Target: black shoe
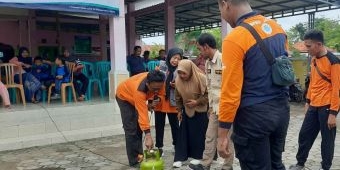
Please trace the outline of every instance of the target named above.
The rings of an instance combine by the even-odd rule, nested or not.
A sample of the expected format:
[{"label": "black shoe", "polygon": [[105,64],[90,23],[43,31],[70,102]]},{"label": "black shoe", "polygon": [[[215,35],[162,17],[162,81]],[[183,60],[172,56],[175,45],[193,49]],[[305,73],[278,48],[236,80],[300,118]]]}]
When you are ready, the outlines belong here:
[{"label": "black shoe", "polygon": [[162,148],[158,148],[160,157],[163,157],[163,149]]},{"label": "black shoe", "polygon": [[204,167],[203,165],[199,164],[197,165],[191,164],[187,167],[189,167],[189,169],[194,170],[210,170],[210,167]]},{"label": "black shoe", "polygon": [[138,169],[140,168],[140,163],[136,163],[138,164],[130,165],[130,167]]}]

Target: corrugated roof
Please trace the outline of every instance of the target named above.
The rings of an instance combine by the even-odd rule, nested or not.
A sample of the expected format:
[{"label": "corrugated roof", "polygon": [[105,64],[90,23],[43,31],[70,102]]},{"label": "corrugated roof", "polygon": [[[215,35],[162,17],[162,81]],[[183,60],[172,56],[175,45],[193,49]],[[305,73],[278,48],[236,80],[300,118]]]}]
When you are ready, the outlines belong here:
[{"label": "corrugated roof", "polygon": [[[175,24],[176,32],[185,32],[195,30],[199,30],[208,28],[219,27],[221,19],[217,1],[215,0],[198,0],[196,1],[190,0],[191,3],[188,3],[184,5],[177,6],[175,9],[176,14],[175,17]],[[287,17],[289,16],[305,14],[311,12],[323,11],[333,9],[337,9],[340,7],[330,5],[329,3],[337,3],[340,2],[339,0],[328,0],[328,3],[320,2],[326,0],[250,0],[253,9],[269,17],[274,18]],[[136,30],[137,34],[146,37],[163,35],[165,31],[164,7],[164,3],[144,9],[135,12],[136,20]]]}]

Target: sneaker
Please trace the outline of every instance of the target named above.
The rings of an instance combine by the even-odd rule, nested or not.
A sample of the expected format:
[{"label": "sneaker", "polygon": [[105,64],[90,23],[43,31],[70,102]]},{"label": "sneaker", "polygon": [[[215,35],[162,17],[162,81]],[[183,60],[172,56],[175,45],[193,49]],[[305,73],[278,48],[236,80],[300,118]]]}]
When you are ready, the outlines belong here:
[{"label": "sneaker", "polygon": [[199,160],[194,159],[190,161],[190,164],[197,165],[198,165],[202,162]]},{"label": "sneaker", "polygon": [[195,170],[210,170],[210,167],[206,167],[201,164],[196,165],[192,164],[191,163],[188,167],[190,168],[188,169]]},{"label": "sneaker", "polygon": [[55,93],[55,94],[51,96],[52,101],[53,100],[58,99],[60,99],[60,94]]},{"label": "sneaker", "polygon": [[295,164],[297,165],[291,165],[289,168],[289,170],[304,170],[304,166],[299,165]]},{"label": "sneaker", "polygon": [[182,162],[180,161],[176,161],[178,162],[174,162],[173,165],[174,168],[181,168],[182,166]]}]

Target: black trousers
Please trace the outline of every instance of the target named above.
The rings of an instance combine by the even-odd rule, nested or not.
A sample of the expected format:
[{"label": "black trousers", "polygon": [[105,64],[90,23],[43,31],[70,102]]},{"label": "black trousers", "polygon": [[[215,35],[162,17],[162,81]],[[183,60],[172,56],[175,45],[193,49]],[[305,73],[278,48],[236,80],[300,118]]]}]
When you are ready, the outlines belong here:
[{"label": "black trousers", "polygon": [[247,107],[239,108],[233,126],[234,130],[231,138],[234,142],[235,154],[239,161],[242,170],[285,170],[285,167],[282,162],[282,153],[284,150],[285,141],[290,117],[289,113],[290,111],[289,105],[287,97],[280,97],[266,102]]},{"label": "black trousers", "polygon": [[175,146],[176,144],[177,136],[179,128],[179,124],[176,113],[169,113],[159,112],[155,112],[155,121],[156,139],[156,147],[161,148],[164,146],[163,140],[164,138],[164,131],[166,115],[168,117],[169,123],[171,127],[172,139],[173,140],[172,144]]},{"label": "black trousers", "polygon": [[[85,95],[89,84],[89,79],[82,73],[78,73],[80,74],[74,74],[74,78],[73,82],[76,90],[79,96],[84,95]],[[79,83],[76,82],[79,81],[81,82],[81,86]]]},{"label": "black trousers", "polygon": [[190,118],[185,114],[187,113],[183,113],[182,118],[182,122],[181,122],[177,138],[177,142],[175,146],[175,153],[174,162],[179,161],[185,161],[189,158],[198,159],[202,159],[204,150],[205,148],[205,138],[206,132],[208,125],[208,117],[206,112],[204,113],[198,113],[196,112],[194,116]]},{"label": "black trousers", "polygon": [[325,170],[329,170],[331,167],[334,154],[334,149],[336,133],[336,128],[329,129],[327,124],[328,122],[329,110],[329,106],[319,107],[314,107],[310,106],[307,112],[299,134],[299,147],[298,152],[296,157],[299,165],[304,166],[308,156],[310,150],[320,130],[321,132],[322,141],[321,144],[322,168]]},{"label": "black trousers", "polygon": [[137,159],[139,154],[143,154],[143,133],[139,126],[138,121],[138,115],[136,110],[135,107],[128,102],[120,99],[116,97],[117,102],[121,112],[121,116],[124,130],[125,134],[126,146],[126,150],[128,158],[129,164],[131,166],[138,164],[138,159]]}]

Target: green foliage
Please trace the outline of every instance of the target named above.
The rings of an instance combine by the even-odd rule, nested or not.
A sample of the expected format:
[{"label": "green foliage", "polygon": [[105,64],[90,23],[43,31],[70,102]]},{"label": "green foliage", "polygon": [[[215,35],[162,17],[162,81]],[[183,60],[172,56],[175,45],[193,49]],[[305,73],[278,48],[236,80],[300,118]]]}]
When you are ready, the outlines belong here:
[{"label": "green foliage", "polygon": [[150,54],[150,58],[154,59],[154,58],[158,57],[159,51],[159,50],[164,49],[164,45],[155,43],[153,43],[152,47],[151,45]]},{"label": "green foliage", "polygon": [[287,33],[289,40],[289,42],[294,44],[295,43],[300,41],[303,40],[303,37],[307,30],[307,26],[304,22],[304,24],[302,23],[300,23],[296,25],[290,29]]},{"label": "green foliage", "polygon": [[222,42],[221,32],[221,28],[211,28],[213,29],[208,29],[200,31],[185,32],[185,33],[176,34],[175,38],[176,42],[176,45],[180,48],[182,48],[185,52],[194,55],[192,56],[196,56],[200,53],[199,52],[196,46],[196,41],[200,34],[204,33],[208,33],[212,34],[215,38],[217,43],[217,47],[220,51],[221,50]]},{"label": "green foliage", "polygon": [[[330,48],[335,49],[340,52],[340,25],[339,21],[334,20],[325,18],[316,18],[315,21],[315,29],[317,29],[323,31],[324,35],[325,41],[326,46]],[[287,33],[290,43],[295,43],[302,40],[305,33],[306,33],[307,29],[307,23],[299,23],[290,29]]]},{"label": "green foliage", "polygon": [[297,58],[301,57],[301,54],[298,50],[294,49],[292,51],[292,57]]}]

